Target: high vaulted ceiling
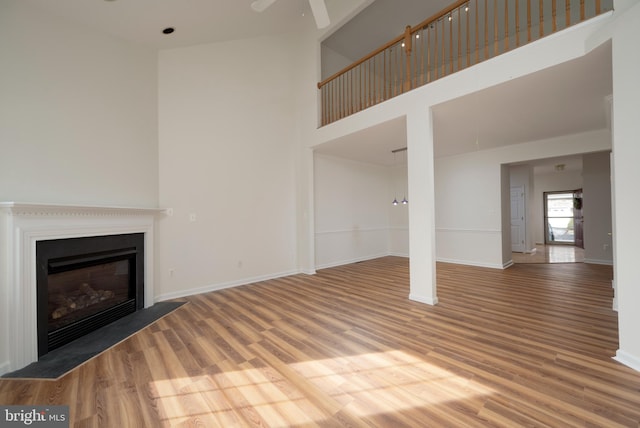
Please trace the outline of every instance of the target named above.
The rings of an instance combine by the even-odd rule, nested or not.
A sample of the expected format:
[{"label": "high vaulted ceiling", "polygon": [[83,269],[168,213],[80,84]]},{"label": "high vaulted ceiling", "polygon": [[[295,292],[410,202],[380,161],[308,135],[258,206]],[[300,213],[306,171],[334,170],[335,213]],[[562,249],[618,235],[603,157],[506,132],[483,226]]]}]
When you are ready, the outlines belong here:
[{"label": "high vaulted ceiling", "polygon": [[[251,9],[252,0],[15,0],[44,9],[48,14],[79,23],[134,43],[161,49],[286,33],[307,28],[316,28],[308,0],[279,0],[259,14]],[[332,34],[329,41],[337,51],[343,50],[358,58],[401,33],[407,24],[413,25],[449,4],[451,0],[362,0],[362,4],[367,6],[345,26],[335,31],[341,24],[335,15],[336,5],[347,0],[325,0],[333,26],[327,30]],[[169,35],[162,34],[162,30],[167,27],[175,27],[175,32]],[[357,5],[361,0],[349,0]],[[371,25],[377,21],[386,25]]]},{"label": "high vaulted ceiling", "polygon": [[[279,34],[301,29],[305,27],[315,28],[314,20],[309,7],[308,0],[279,0],[262,13],[256,13],[250,7],[253,0],[18,0],[46,10],[48,14],[88,26],[98,31],[110,34],[130,42],[148,46],[152,48],[161,49]],[[175,27],[175,32],[169,35],[162,34],[162,30],[167,27]]]},{"label": "high vaulted ceiling", "polygon": [[[605,45],[584,57],[435,107],[436,156],[441,156],[599,129],[606,127],[607,115],[604,98],[612,92],[611,69],[611,45]],[[14,0],[45,10],[50,16],[77,23],[133,43],[160,49],[285,33],[316,27],[307,0],[280,0],[262,13],[256,13],[250,7],[252,0]],[[454,0],[364,0],[365,8],[341,28],[335,29],[342,23],[332,22],[331,35],[324,42],[348,56],[358,58],[401,33],[405,25],[414,25],[440,10]],[[389,164],[392,160],[390,151],[406,144],[404,120],[395,120],[322,146],[319,152],[380,164]],[[330,16],[338,3],[348,0],[325,0]],[[165,27],[175,27],[175,32],[169,35],[161,34]],[[10,1],[2,0],[0,7],[10,7]],[[355,4],[360,0],[349,0]]]}]

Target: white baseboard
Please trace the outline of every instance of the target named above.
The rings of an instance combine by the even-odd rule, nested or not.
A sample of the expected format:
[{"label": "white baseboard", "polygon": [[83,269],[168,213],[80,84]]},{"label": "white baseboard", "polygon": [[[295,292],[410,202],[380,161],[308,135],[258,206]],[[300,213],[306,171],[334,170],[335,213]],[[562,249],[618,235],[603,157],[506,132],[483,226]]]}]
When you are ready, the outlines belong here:
[{"label": "white baseboard", "polygon": [[341,260],[328,263],[325,263],[316,265],[316,269],[323,269],[335,267],[364,261],[371,260],[383,257],[390,255],[388,252],[383,254],[371,255],[354,258],[345,260]]},{"label": "white baseboard", "polygon": [[483,263],[473,262],[465,260],[450,259],[438,257],[436,260],[439,262],[466,265],[470,266],[483,267],[498,269],[503,270],[505,267],[501,264]]},{"label": "white baseboard", "polygon": [[616,355],[613,359],[637,371],[640,371],[640,358],[627,353],[625,351],[618,349]]},{"label": "white baseboard", "polygon": [[608,260],[590,259],[586,259],[585,257],[584,262],[584,263],[591,264],[607,265],[611,266],[613,265],[613,261],[612,260]]},{"label": "white baseboard", "polygon": [[397,257],[409,258],[411,256],[407,253],[401,253],[391,252],[387,255]]},{"label": "white baseboard", "polygon": [[210,285],[202,287],[187,289],[163,294],[156,296],[155,300],[156,302],[195,295],[244,285],[288,276],[297,274],[302,272],[296,271],[288,271],[279,273],[249,278],[245,278],[240,280]]},{"label": "white baseboard", "polygon": [[302,273],[306,275],[315,275],[317,269],[323,269],[376,259],[392,255],[403,257],[408,257],[408,255],[402,254],[379,254],[348,260],[343,260],[338,262],[328,263],[318,266],[314,269],[299,271],[291,271],[278,273],[270,275],[258,276],[251,278],[245,278],[240,280],[208,285],[203,287],[191,288],[185,290],[175,291],[168,293],[161,294],[155,297],[155,301],[158,302],[206,293],[213,291],[222,290],[229,288],[238,287],[242,285],[253,284],[254,282],[267,281],[269,280]]},{"label": "white baseboard", "polygon": [[438,301],[437,297],[433,298],[426,296],[417,295],[412,293],[412,294],[408,295],[410,300],[431,305],[437,305]]},{"label": "white baseboard", "polygon": [[514,265],[514,264],[513,260],[509,260],[509,261],[503,264],[502,269],[506,269]]}]

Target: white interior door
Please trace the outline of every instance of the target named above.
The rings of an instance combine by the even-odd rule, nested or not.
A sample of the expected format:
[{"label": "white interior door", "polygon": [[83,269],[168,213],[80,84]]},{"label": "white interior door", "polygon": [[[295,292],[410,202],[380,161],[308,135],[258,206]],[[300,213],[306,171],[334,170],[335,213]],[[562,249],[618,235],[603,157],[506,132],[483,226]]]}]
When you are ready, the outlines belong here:
[{"label": "white interior door", "polygon": [[511,243],[513,252],[526,252],[525,243],[525,191],[524,186],[511,187],[511,195],[510,199],[511,203]]}]

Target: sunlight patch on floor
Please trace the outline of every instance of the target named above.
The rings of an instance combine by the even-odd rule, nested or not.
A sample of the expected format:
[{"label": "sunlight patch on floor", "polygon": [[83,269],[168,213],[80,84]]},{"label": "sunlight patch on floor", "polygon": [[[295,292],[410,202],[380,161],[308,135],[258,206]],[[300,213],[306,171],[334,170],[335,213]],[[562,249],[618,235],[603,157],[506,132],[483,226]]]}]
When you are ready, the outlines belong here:
[{"label": "sunlight patch on floor", "polygon": [[379,353],[370,353],[323,360],[319,360],[297,363],[292,365],[298,372],[352,411],[357,417],[398,411],[479,397],[494,393],[494,391],[475,382],[471,379],[460,376],[402,351],[393,351]]},{"label": "sunlight patch on floor", "polygon": [[[164,422],[172,425],[186,422],[228,426],[242,423],[243,418],[259,424],[262,419],[269,426],[286,426],[321,422],[326,416],[326,408],[342,409],[357,417],[362,417],[395,412],[461,400],[480,400],[494,391],[475,382],[471,379],[451,372],[402,351],[386,351],[295,363],[288,366],[307,381],[312,393],[298,388],[272,367],[224,371],[214,374],[153,381],[149,385],[149,394],[154,401]],[[318,393],[322,396],[326,403],[318,403]]]},{"label": "sunlight patch on floor", "polygon": [[[284,380],[268,379],[261,369],[246,369],[245,370],[224,372],[218,374],[154,381],[150,383],[151,394],[156,401],[162,420],[172,425],[192,421],[207,422],[215,424],[214,426],[235,426],[241,424],[238,414],[257,423],[262,419],[269,422],[269,426],[288,426],[294,420],[298,423],[309,423],[314,421],[302,410],[313,405],[300,393],[286,394],[282,390]],[[183,387],[176,388],[176,384],[183,384]]]}]

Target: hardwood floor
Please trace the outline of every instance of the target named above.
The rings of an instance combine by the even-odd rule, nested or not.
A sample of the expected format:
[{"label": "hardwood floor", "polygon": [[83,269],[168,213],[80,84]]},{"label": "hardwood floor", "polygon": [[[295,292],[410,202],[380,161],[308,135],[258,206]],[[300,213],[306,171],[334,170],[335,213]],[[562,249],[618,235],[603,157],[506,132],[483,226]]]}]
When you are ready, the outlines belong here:
[{"label": "hardwood floor", "polygon": [[611,267],[585,264],[522,264],[503,271],[449,264],[437,264],[439,305],[433,307],[408,300],[408,259],[388,257],[319,271],[315,276],[298,275],[190,297],[188,304],[56,381],[0,380],[0,404],[69,404],[73,426],[128,427],[186,426],[221,427],[250,426],[291,427],[311,426],[442,427],[502,426],[607,427],[640,425],[640,374],[610,359],[617,349],[617,316],[612,310]]}]

